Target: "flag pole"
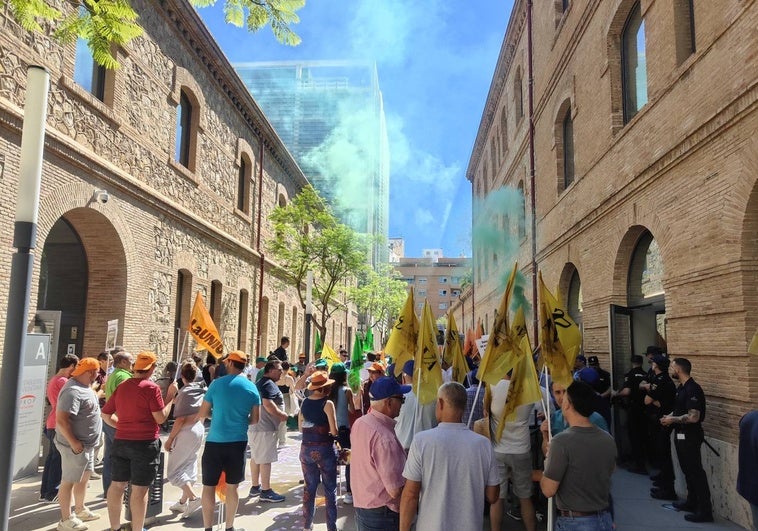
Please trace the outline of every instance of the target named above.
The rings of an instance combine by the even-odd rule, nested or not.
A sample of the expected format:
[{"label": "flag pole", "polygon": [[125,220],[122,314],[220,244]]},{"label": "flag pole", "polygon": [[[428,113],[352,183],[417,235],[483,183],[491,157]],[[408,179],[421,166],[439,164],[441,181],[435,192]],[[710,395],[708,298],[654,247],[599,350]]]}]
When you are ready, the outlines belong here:
[{"label": "flag pole", "polygon": [[[548,424],[548,442],[552,439],[552,431],[550,409],[549,411],[550,396],[548,388],[548,371],[547,364],[544,364],[543,370],[545,381],[546,399],[548,402],[548,408],[546,408],[546,420]],[[547,518],[547,524],[546,531],[552,531],[554,527],[554,513],[553,509],[554,501],[554,497],[548,497]]]},{"label": "flag pole", "polygon": [[474,402],[471,409],[467,423],[467,426],[470,430],[471,426],[471,421],[473,417],[474,412],[474,408],[478,402],[478,396],[479,396],[482,385],[482,381],[480,379],[479,381],[476,392]]}]

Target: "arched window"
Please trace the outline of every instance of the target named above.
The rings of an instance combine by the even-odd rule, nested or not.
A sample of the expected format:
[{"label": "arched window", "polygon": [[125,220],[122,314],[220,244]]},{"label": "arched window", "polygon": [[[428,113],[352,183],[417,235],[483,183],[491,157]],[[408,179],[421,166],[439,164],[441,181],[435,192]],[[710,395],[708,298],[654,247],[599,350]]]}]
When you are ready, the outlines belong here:
[{"label": "arched window", "polygon": [[248,332],[248,316],[249,310],[248,306],[249,302],[249,298],[248,291],[243,289],[239,293],[239,308],[238,317],[237,340],[237,348],[246,352],[247,352]]},{"label": "arched window", "polygon": [[577,270],[574,270],[569,284],[568,295],[568,302],[567,309],[570,316],[577,324],[581,329],[582,325],[582,318],[583,306],[580,275]]},{"label": "arched window", "polygon": [[187,93],[182,89],[179,104],[177,108],[177,114],[175,146],[175,161],[194,172],[194,160],[193,123],[195,110]]},{"label": "arched window", "polygon": [[500,116],[500,120],[501,134],[502,135],[501,140],[503,155],[504,157],[506,152],[508,143],[507,117],[506,113],[505,108],[503,108]]},{"label": "arched window", "polygon": [[629,268],[628,283],[628,305],[637,306],[664,295],[663,279],[664,275],[663,262],[658,245],[650,232],[646,231],[640,237],[633,253]]},{"label": "arched window", "polygon": [[526,238],[526,202],[524,184],[523,180],[518,183],[519,198],[521,202],[521,207],[519,212],[518,223],[518,235],[520,239]]},{"label": "arched window", "polygon": [[222,283],[217,280],[211,281],[211,287],[209,307],[209,312],[218,330],[221,330],[221,324],[222,290]]},{"label": "arched window", "polygon": [[490,143],[490,160],[492,165],[493,175],[493,182],[497,173],[497,145],[495,137],[493,136]]},{"label": "arched window", "polygon": [[[190,320],[193,287],[192,284],[193,278],[191,273],[185,269],[180,269],[177,274],[176,289],[175,328],[181,330],[186,331],[186,327]],[[176,336],[174,353],[178,354],[186,341],[183,333]]]},{"label": "arched window", "polygon": [[237,209],[247,215],[250,215],[250,185],[251,181],[252,165],[248,156],[243,154],[240,160],[240,165],[238,174]]},{"label": "arched window", "polygon": [[645,36],[645,25],[641,13],[640,3],[638,1],[630,12],[625,24],[621,39],[622,85],[623,99],[624,123],[628,123],[648,101]]},{"label": "arched window", "polygon": [[519,120],[524,117],[523,100],[523,93],[521,68],[519,67],[516,72],[516,75],[514,79],[514,95],[515,105],[516,119]]},{"label": "arched window", "polygon": [[574,180],[574,144],[573,123],[570,105],[563,118],[562,127],[563,166],[563,189],[567,188]]}]

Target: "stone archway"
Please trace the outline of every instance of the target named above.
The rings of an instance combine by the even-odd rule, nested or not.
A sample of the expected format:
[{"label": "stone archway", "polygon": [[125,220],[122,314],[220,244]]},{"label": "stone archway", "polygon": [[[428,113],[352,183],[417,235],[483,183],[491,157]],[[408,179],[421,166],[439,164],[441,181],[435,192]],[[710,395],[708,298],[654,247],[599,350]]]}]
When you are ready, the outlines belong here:
[{"label": "stone archway", "polygon": [[106,216],[93,208],[79,207],[68,211],[55,221],[45,238],[41,261],[37,302],[37,310],[56,310],[62,312],[58,357],[67,352],[70,344],[79,356],[96,356],[105,346],[108,320],[118,319],[120,331],[116,343],[122,342],[126,310],[127,282],[127,264],[124,246],[117,230]]}]

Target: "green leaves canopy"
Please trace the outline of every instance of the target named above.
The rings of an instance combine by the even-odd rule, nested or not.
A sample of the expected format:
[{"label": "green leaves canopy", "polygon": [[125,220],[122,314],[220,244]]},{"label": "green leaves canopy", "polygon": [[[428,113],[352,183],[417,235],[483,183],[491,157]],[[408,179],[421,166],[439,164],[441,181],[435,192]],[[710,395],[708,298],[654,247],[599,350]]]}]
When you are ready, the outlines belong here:
[{"label": "green leaves canopy", "polygon": [[[143,33],[143,29],[137,22],[138,17],[129,0],[87,0],[73,1],[74,8],[68,15],[51,6],[44,0],[0,0],[0,7],[7,5],[13,18],[28,32],[43,32],[43,25],[57,23],[53,37],[65,43],[81,38],[86,40],[96,62],[110,70],[120,66],[113,56],[113,46],[122,46]],[[296,12],[305,5],[305,0],[225,0],[224,9],[226,22],[240,27],[245,26],[249,31],[254,32],[268,25],[279,42],[293,46],[298,45],[302,39],[289,28],[300,21]],[[205,7],[215,5],[218,0],[189,0],[194,6]]]},{"label": "green leaves canopy", "polygon": [[305,282],[308,269],[314,272],[314,281],[312,297],[314,306],[313,323],[320,333],[322,340],[326,341],[326,324],[333,313],[345,307],[345,300],[340,298],[342,287],[350,282],[360,272],[368,257],[368,244],[366,236],[357,233],[337,220],[329,207],[311,186],[307,186],[285,206],[277,206],[269,217],[276,236],[267,243],[267,248],[281,269],[281,274],[291,283],[297,287],[301,305],[305,306],[306,292]]}]

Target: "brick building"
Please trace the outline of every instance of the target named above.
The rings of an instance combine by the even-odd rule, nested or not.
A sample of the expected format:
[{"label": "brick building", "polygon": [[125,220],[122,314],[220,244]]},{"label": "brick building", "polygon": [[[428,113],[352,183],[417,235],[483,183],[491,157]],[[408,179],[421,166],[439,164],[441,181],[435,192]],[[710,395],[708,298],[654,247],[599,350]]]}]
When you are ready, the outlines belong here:
[{"label": "brick building", "polygon": [[[425,256],[420,258],[401,257],[392,265],[409,287],[413,287],[416,306],[415,311],[419,316],[423,308],[424,300],[427,300],[434,316],[437,319],[447,314],[450,307],[458,301],[462,291],[461,283],[469,271],[471,262],[470,258],[451,258],[440,256]],[[440,255],[442,250],[437,249]]]},{"label": "brick building", "polygon": [[[79,43],[63,46],[42,35],[30,35],[1,13],[0,23],[0,181],[10,199],[0,207],[0,238],[6,251],[0,262],[6,285],[9,272],[27,65],[38,64],[48,67],[51,78],[31,308],[38,329],[46,328],[54,333],[59,355],[71,349],[80,355],[96,355],[105,345],[107,320],[119,319],[118,342],[131,351],[154,349],[163,361],[173,358],[182,345],[196,291],[203,293],[226,347],[267,354],[284,334],[292,337],[291,357],[303,348],[303,313],[294,288],[277,276],[277,266],[265,255],[267,239],[274,237],[267,218],[275,206],[294,196],[308,182],[192,7],[186,0],[132,1],[145,34],[116,52],[122,68],[108,72],[94,65],[86,47]],[[355,327],[355,318],[343,313],[329,325],[334,343],[348,343],[349,327]],[[0,292],[0,314],[6,315],[7,290]]]},{"label": "brick building", "polygon": [[[558,291],[584,330],[584,353],[601,357],[601,364],[612,371],[616,387],[632,353],[644,352],[646,345],[659,344],[673,357],[684,356],[693,362],[693,377],[702,384],[708,399],[705,435],[721,456],[703,448],[716,513],[748,526],[748,507],[735,491],[737,426],[740,416],[757,405],[758,393],[758,359],[747,354],[747,345],[758,326],[758,107],[757,1],[704,2],[681,0],[583,0],[534,2],[530,30],[527,0],[516,0],[503,42],[467,172],[473,188],[475,219],[485,197],[505,186],[523,192],[524,200],[515,209],[493,214],[488,221],[510,235],[513,250],[487,248],[486,242],[474,240],[474,294],[476,318],[491,323],[503,290],[498,275],[517,260],[527,280],[527,295],[531,300],[533,264],[542,272],[548,286]],[[530,141],[530,117],[533,124],[533,145]]]}]

